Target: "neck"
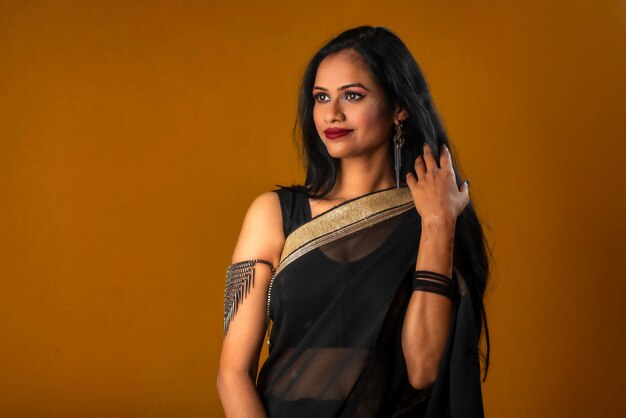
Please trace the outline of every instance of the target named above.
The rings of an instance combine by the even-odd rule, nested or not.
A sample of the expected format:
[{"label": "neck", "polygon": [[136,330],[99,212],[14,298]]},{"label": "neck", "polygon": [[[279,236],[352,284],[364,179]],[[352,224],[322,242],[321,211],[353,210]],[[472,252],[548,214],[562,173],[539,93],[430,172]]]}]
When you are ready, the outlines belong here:
[{"label": "neck", "polygon": [[[354,198],[366,194],[396,186],[395,172],[386,153],[378,153],[378,155],[356,158],[345,158],[341,159],[340,169],[337,176],[337,180],[328,197],[346,200]],[[399,185],[403,185],[402,178]]]}]

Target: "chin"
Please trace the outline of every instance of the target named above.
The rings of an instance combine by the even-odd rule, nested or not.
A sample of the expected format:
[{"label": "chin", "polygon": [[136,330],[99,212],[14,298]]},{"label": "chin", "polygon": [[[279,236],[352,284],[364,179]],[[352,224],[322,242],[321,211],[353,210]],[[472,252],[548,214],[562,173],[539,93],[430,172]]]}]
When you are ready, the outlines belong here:
[{"label": "chin", "polygon": [[333,146],[333,144],[332,143],[330,147],[327,142],[326,145],[325,143],[327,152],[331,157],[336,158],[344,158],[350,156],[350,154],[349,150],[343,149],[346,147],[341,147]]}]

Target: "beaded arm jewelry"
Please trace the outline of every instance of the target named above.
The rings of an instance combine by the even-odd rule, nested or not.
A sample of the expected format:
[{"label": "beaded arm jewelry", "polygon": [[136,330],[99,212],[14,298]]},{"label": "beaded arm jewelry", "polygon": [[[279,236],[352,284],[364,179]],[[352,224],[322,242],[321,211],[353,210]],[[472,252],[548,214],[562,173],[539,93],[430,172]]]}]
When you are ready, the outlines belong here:
[{"label": "beaded arm jewelry", "polygon": [[271,268],[272,276],[274,275],[275,269],[271,262],[260,259],[254,259],[238,262],[230,265],[227,270],[224,299],[224,326],[223,335],[225,338],[230,323],[236,314],[238,307],[249,293],[254,284],[255,264],[259,262],[267,265]]},{"label": "beaded arm jewelry", "polygon": [[454,294],[456,281],[449,277],[442,274],[426,270],[416,270],[414,273],[413,289],[416,290],[437,293],[452,299]]}]

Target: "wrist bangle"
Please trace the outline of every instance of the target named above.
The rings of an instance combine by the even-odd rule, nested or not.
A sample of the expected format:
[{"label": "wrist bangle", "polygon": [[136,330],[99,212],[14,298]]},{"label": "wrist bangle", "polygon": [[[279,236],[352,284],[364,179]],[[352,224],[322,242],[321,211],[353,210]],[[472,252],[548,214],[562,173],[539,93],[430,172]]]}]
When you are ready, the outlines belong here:
[{"label": "wrist bangle", "polygon": [[417,270],[414,272],[413,289],[415,291],[425,291],[439,294],[449,298],[449,299],[453,299],[455,288],[455,281],[451,278],[445,275],[435,272],[427,270]]}]

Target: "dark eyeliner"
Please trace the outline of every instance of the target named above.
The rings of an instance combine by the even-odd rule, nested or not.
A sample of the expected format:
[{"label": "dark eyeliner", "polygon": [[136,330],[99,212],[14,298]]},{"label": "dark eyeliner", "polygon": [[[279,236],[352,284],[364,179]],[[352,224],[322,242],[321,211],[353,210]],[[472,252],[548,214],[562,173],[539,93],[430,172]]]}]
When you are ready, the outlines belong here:
[{"label": "dark eyeliner", "polygon": [[358,96],[354,99],[352,99],[352,101],[357,101],[362,99],[366,96],[365,95],[358,92],[353,91],[349,91],[345,92],[345,97],[347,100],[351,100],[346,97],[351,94]]}]

